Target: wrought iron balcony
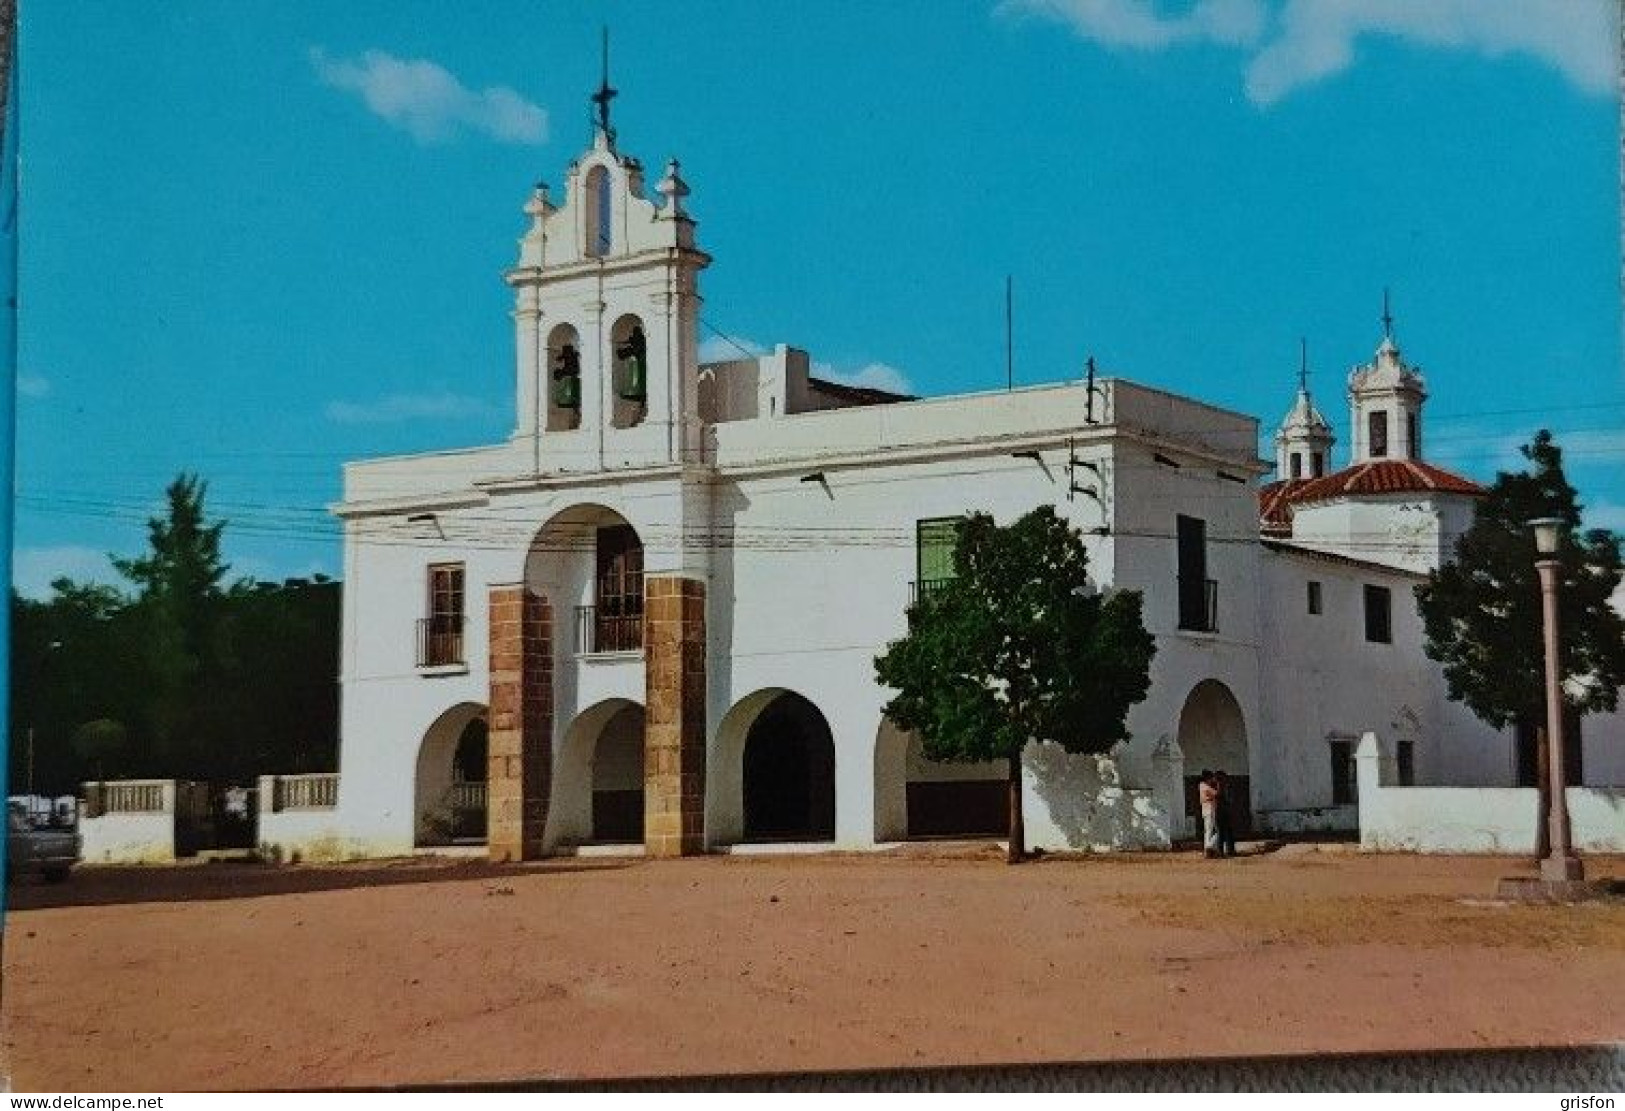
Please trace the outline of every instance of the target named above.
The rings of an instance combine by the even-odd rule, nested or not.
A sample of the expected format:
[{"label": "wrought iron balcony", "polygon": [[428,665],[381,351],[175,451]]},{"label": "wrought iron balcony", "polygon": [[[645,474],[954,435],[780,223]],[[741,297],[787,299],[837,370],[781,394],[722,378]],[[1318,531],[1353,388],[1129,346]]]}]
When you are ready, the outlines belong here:
[{"label": "wrought iron balcony", "polygon": [[438,615],[417,620],[417,666],[421,668],[462,665],[466,662],[464,651],[464,633],[465,619],[457,615]]},{"label": "wrought iron balcony", "polygon": [[951,576],[941,578],[926,579],[910,582],[910,604],[915,604],[923,598],[931,595],[939,591],[952,581]]},{"label": "wrought iron balcony", "polygon": [[1178,600],[1179,604],[1178,625],[1179,630],[1211,633],[1217,632],[1217,581],[1212,579],[1197,579],[1180,575],[1178,582]]},{"label": "wrought iron balcony", "polygon": [[632,614],[606,613],[596,606],[577,606],[576,611],[576,652],[585,654],[640,651],[644,646],[644,622],[642,613]]}]

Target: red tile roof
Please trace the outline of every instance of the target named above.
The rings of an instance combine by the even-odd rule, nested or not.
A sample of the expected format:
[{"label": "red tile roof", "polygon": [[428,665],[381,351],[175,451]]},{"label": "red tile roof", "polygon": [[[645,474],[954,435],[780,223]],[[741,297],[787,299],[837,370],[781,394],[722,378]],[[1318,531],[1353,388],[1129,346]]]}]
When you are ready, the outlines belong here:
[{"label": "red tile roof", "polygon": [[1358,464],[1319,478],[1280,480],[1259,488],[1260,523],[1265,534],[1291,533],[1292,506],[1342,497],[1400,493],[1446,493],[1480,497],[1485,489],[1475,482],[1425,462],[1406,460],[1383,460]]}]

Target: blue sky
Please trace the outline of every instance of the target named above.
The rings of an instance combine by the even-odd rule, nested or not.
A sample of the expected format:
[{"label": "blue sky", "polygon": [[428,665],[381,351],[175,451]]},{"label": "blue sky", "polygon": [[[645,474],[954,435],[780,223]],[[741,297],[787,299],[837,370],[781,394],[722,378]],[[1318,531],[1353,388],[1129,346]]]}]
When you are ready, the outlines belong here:
[{"label": "blue sky", "polygon": [[1625,378],[1621,375],[1619,118],[1609,0],[1061,0],[630,3],[235,0],[69,0],[23,4],[23,261],[16,576],[34,594],[55,574],[110,578],[104,553],[137,551],[165,483],[183,467],[205,475],[239,572],[270,577],[339,568],[337,525],[325,515],[347,458],[500,441],[512,428],[512,330],[502,270],[511,263],[531,182],[554,181],[586,143],[601,24],[611,26],[620,144],[653,169],[680,156],[711,268],[703,277],[706,322],[746,343],[804,346],[832,374],[935,394],[1002,386],[1004,275],[1015,276],[1015,373],[1022,384],[1073,377],[1091,353],[1107,371],[1259,415],[1267,435],[1292,400],[1300,336],[1308,337],[1313,389],[1347,449],[1344,375],[1379,342],[1382,287],[1392,286],[1398,341],[1429,381],[1428,450],[1432,460],[1486,480],[1539,425],[1554,427],[1595,523],[1625,529]]}]

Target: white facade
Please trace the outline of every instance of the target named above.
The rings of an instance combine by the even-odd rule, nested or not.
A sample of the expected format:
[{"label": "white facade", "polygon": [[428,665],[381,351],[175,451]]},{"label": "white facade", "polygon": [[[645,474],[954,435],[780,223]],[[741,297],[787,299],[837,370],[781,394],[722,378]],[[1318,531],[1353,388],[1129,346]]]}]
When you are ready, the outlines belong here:
[{"label": "white facade", "polygon": [[[1024,758],[1028,841],[1051,849],[1165,846],[1186,831],[1185,779],[1210,766],[1247,778],[1256,821],[1285,828],[1350,827],[1354,810],[1333,798],[1331,744],[1375,731],[1411,739],[1420,782],[1510,783],[1510,744],[1445,699],[1437,668],[1424,658],[1410,589],[1439,557],[1465,498],[1439,508],[1411,551],[1337,559],[1338,530],[1390,530],[1404,507],[1357,497],[1298,509],[1304,536],[1260,540],[1256,419],[1124,380],[1081,383],[915,401],[818,381],[797,349],[701,366],[697,358],[700,252],[675,161],[658,186],[662,202],[644,199],[641,168],[603,131],[569,172],[563,205],[536,193],[515,268],[516,428],[508,442],[475,449],[350,463],[337,507],[345,526],[341,771],[337,809],[320,820],[323,841],[357,855],[389,855],[460,839],[448,809],[474,798],[493,686],[487,596],[518,583],[550,605],[548,851],[619,839],[641,801],[637,740],[649,696],[642,636],[617,623],[630,527],[642,576],[675,576],[704,586],[704,845],[716,849],[748,841],[813,841],[860,849],[955,825],[991,830],[1001,768],[935,766],[884,720],[872,662],[905,628],[905,610],[919,573],[918,522],[983,510],[1003,522],[1049,504],[1084,533],[1099,586],[1140,590],[1157,647],[1151,694],[1129,714],[1130,739],[1104,759],[1037,745]],[[1368,584],[1391,590],[1391,640],[1368,644],[1360,604]],[[1614,782],[1625,781],[1617,746],[1586,761]],[[1309,581],[1320,582],[1324,612],[1303,613]],[[1401,382],[1384,393],[1408,405],[1413,392]]]}]

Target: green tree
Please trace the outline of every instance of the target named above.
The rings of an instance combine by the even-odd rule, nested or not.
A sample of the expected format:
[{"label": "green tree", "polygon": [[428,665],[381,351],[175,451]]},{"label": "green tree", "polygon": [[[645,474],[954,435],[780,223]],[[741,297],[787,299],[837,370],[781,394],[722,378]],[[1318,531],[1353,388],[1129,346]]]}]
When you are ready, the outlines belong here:
[{"label": "green tree", "polygon": [[122,723],[115,720],[103,718],[86,722],[78,727],[73,736],[72,744],[76,753],[98,781],[105,779],[109,770],[115,770],[126,749],[128,741],[127,731]]},{"label": "green tree", "polygon": [[1581,530],[1582,515],[1576,492],[1564,475],[1561,452],[1548,431],[1542,430],[1521,451],[1532,466],[1526,471],[1500,473],[1477,507],[1473,523],[1456,543],[1454,559],[1432,573],[1415,591],[1426,634],[1425,651],[1442,665],[1451,698],[1465,704],[1478,718],[1499,729],[1517,725],[1529,736],[1545,722],[1545,683],[1542,604],[1530,519],[1555,516],[1566,524],[1559,552],[1559,657],[1566,706],[1574,716],[1615,710],[1625,673],[1625,621],[1609,603],[1622,575],[1620,537],[1605,529]]},{"label": "green tree", "polygon": [[928,759],[955,762],[1006,761],[1010,802],[1009,862],[1018,863],[1026,854],[1020,783],[1022,753],[1029,742],[1051,741],[1074,753],[1101,753],[1127,737],[1126,716],[1130,707],[1146,697],[1155,644],[1142,622],[1142,599],[1137,591],[1098,592],[1090,581],[1083,537],[1046,505],[1004,528],[982,513],[967,516],[958,523],[953,577],[922,596],[908,611],[908,633],[874,661],[879,682],[899,693],[885,707],[885,715],[901,729],[917,731]]},{"label": "green tree", "polygon": [[[209,779],[216,772],[225,738],[221,733],[219,692],[236,661],[230,657],[224,631],[227,566],[219,551],[226,522],[208,523],[204,503],[208,484],[195,475],[182,473],[166,488],[166,514],[148,519],[149,553],[135,558],[113,558],[114,567],[135,586],[134,617],[141,627],[140,669],[149,693],[144,700],[141,731],[151,747],[148,759],[162,775]],[[246,589],[246,584],[237,584],[231,591]]]}]

